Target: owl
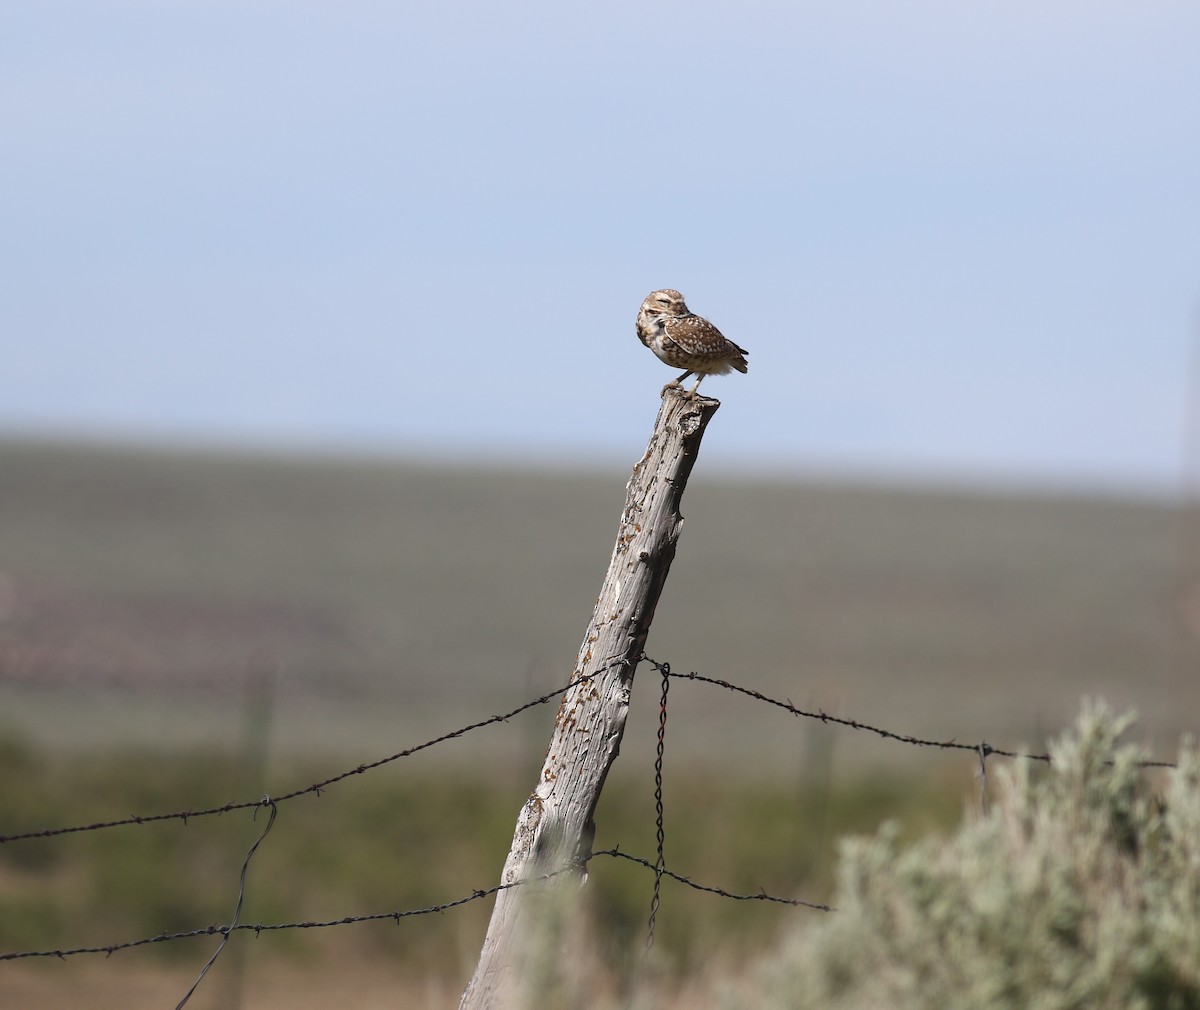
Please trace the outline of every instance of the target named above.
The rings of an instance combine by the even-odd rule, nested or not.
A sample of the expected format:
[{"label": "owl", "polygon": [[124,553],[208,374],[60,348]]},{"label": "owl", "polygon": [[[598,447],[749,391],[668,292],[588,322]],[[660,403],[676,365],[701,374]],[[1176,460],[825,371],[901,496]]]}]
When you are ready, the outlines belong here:
[{"label": "owl", "polygon": [[723,336],[719,330],[707,320],[692,313],[687,307],[681,293],[671,288],[653,291],[643,302],[638,313],[636,327],[639,338],[663,363],[686,370],[669,385],[676,385],[694,373],[698,378],[690,391],[693,395],[705,376],[711,374],[725,374],[735,369],[743,373],[748,372],[747,351]]}]

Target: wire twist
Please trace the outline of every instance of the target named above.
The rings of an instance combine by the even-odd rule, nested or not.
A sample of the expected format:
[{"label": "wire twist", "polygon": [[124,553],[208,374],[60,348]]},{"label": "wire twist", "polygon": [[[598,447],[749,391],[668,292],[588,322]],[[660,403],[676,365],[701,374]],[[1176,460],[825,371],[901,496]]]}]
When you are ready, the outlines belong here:
[{"label": "wire twist", "polygon": [[664,813],[662,794],[662,773],[667,715],[667,700],[670,683],[670,664],[665,662],[660,669],[662,676],[662,685],[655,765],[656,849],[656,860],[654,865],[655,877],[647,929],[646,950],[652,948],[654,941],[656,918],[660,903],[661,883],[665,868],[665,846]]}]

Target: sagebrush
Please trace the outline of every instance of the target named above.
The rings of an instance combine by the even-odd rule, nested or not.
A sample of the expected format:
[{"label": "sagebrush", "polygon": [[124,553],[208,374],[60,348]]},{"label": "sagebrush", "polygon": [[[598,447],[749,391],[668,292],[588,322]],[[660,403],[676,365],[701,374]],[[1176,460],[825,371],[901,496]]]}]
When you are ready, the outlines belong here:
[{"label": "sagebrush", "polygon": [[1130,719],[1116,718],[1101,705],[1087,705],[1075,728],[1052,747],[1048,769],[1026,761],[998,771],[999,796],[989,812],[968,819],[953,836],[899,847],[894,828],[886,827],[873,837],[843,842],[834,914],[804,923],[744,984],[724,995],[725,1006],[773,1008],[925,1008],[939,1006],[1052,1010],[1075,1008],[1179,1010],[1200,1007],[1200,762],[1193,742],[1184,741],[1176,770],[1156,773],[1138,766],[1143,752],[1117,742]]}]

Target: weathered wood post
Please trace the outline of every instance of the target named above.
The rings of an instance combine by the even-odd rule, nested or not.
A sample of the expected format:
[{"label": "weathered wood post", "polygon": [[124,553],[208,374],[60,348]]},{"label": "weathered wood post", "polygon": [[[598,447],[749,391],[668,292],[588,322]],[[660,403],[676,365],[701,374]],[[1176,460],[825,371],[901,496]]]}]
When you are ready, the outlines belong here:
[{"label": "weathered wood post", "polygon": [[564,867],[575,867],[540,884],[512,887],[499,892],[475,973],[460,1002],[460,1010],[498,1010],[511,1004],[516,992],[522,943],[536,927],[536,904],[529,893],[534,886],[553,887],[578,879],[590,854],[595,830],[593,815],[609,769],[617,757],[627,717],[633,679],[675,551],[683,523],[680,502],[708,422],[719,407],[719,401],[686,393],[668,384],[646,452],[633,470],[608,571],[580,649],[572,680],[586,678],[563,696],[541,773],[518,818],[512,845],[503,869],[502,884],[534,879]]}]

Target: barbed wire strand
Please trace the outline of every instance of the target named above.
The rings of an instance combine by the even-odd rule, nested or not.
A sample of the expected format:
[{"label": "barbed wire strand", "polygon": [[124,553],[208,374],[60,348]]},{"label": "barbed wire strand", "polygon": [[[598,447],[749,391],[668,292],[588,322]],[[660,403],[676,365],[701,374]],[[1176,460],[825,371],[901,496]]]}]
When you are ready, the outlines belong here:
[{"label": "barbed wire strand", "polygon": [[[245,895],[247,874],[250,862],[255,853],[274,825],[278,810],[275,802],[265,795],[259,803],[259,807],[268,807],[270,811],[266,826],[247,852],[240,871],[238,896],[229,929],[225,931],[217,948],[202,968],[193,984],[174,1009],[181,1010],[188,1002],[209,970],[221,954],[238,924]],[[256,816],[259,808],[255,808],[253,816]]]},{"label": "barbed wire strand", "polygon": [[[996,748],[983,744],[966,744],[954,739],[936,741],[896,732],[856,720],[835,716],[821,711],[813,712],[800,709],[789,700],[780,700],[722,679],[706,676],[694,671],[684,674],[671,671],[667,676],[710,684],[785,710],[795,716],[873,733],[883,738],[921,747],[977,751],[985,745],[989,754],[1050,763],[1049,754],[1031,754]],[[490,725],[505,721],[530,709],[546,703],[598,675],[602,670],[594,674],[583,675],[556,689],[504,713],[496,714],[383,758],[356,767],[275,798],[278,803],[309,794],[319,795],[326,788],[350,777],[364,773]],[[223,814],[256,807],[260,800],[227,803],[219,806],[148,815],[136,815],[99,822],[0,835],[0,844],[33,839],[43,839],[69,834],[180,819],[185,824],[193,818]],[[1139,768],[1177,769],[1176,763],[1156,760],[1138,761]],[[643,653],[643,659],[661,672],[664,665]]]},{"label": "barbed wire strand", "polygon": [[[827,912],[832,912],[837,910],[827,904],[810,902],[805,900],[775,896],[762,891],[751,894],[741,894],[730,892],[721,888],[699,884],[687,876],[681,875],[664,868],[661,875],[699,891],[738,901],[757,901],[775,903]],[[615,848],[593,853],[593,856],[605,856],[627,860],[655,871],[657,867],[650,860],[623,852]]]},{"label": "barbed wire strand", "polygon": [[[274,923],[234,923],[230,925],[214,925],[110,944],[0,953],[0,962],[36,958],[55,958],[62,959],[85,954],[102,954],[110,956],[118,952],[149,945],[216,935],[226,936],[234,932],[252,931],[256,936],[269,932],[328,928],[391,919],[398,924],[404,919],[445,912],[491,896],[502,891],[528,883],[546,880],[579,869],[578,864],[571,864],[535,877],[495,885],[440,904],[405,910],[398,910],[329,919]],[[662,876],[702,892],[733,900],[768,902],[829,912],[834,910],[828,905],[772,895],[763,892],[752,894],[737,894],[718,887],[704,885],[664,867]],[[606,857],[625,860],[655,871],[655,862],[620,851],[619,846],[609,849],[593,852],[589,858]]]},{"label": "barbed wire strand", "polygon": [[[942,741],[931,740],[896,732],[856,720],[832,715],[822,711],[812,712],[797,707],[789,700],[780,700],[725,680],[704,675],[697,672],[679,673],[671,671],[668,676],[714,685],[782,709],[795,716],[876,734],[882,738],[920,747],[960,750],[978,752],[980,746],[987,746],[988,754],[1005,757],[1050,763],[1051,755],[1019,752],[992,747],[984,744],[961,743],[955,738]],[[1138,761],[1138,766],[1144,768],[1177,768],[1176,763],[1156,760]],[[664,665],[644,654],[643,659],[661,672]]]},{"label": "barbed wire strand", "polygon": [[191,930],[168,933],[112,944],[61,949],[16,952],[0,954],[0,961],[50,957],[62,959],[76,955],[101,953],[108,955],[121,951],[148,945],[205,936],[222,935],[240,931],[252,931],[257,935],[267,932],[329,928],[344,925],[392,919],[398,924],[402,919],[440,913],[462,906],[534,880],[547,879],[578,868],[572,865],[533,878],[495,885],[486,889],[477,889],[469,895],[432,906],[344,917],[326,920],[313,920],[279,923],[212,925]]},{"label": "barbed wire strand", "polygon": [[656,918],[660,903],[661,883],[665,867],[665,843],[662,774],[667,716],[667,703],[670,684],[670,663],[664,663],[661,671],[662,677],[662,684],[655,764],[656,860],[653,867],[655,875],[651,904],[647,927],[646,950],[650,950],[654,943]]},{"label": "barbed wire strand", "polygon": [[[530,709],[544,704],[599,675],[603,670],[575,678],[565,685],[506,712],[488,717],[391,755],[356,767],[294,791],[275,797],[276,804],[308,794],[319,795],[327,787],[349,778],[407,757],[442,743],[462,737],[475,730],[506,721]],[[0,835],[0,844],[24,840],[48,838],[69,834],[173,820],[179,820],[186,824],[190,819],[223,814],[259,806],[262,800],[225,803],[219,806],[151,815],[132,815],[127,817],[94,823]]]},{"label": "barbed wire strand", "polygon": [[522,882],[518,881],[474,891],[470,895],[437,905],[407,910],[398,910],[325,920],[312,920],[270,924],[265,923],[226,925],[212,925],[191,930],[168,933],[112,944],[71,948],[7,953],[0,954],[0,961],[54,957],[62,959],[83,954],[100,954],[111,955],[117,952],[154,944],[241,931],[253,931],[256,936],[265,932],[326,928],[357,923],[393,919],[398,923],[401,919],[446,911],[486,897]]}]

